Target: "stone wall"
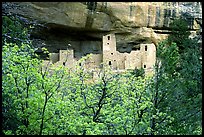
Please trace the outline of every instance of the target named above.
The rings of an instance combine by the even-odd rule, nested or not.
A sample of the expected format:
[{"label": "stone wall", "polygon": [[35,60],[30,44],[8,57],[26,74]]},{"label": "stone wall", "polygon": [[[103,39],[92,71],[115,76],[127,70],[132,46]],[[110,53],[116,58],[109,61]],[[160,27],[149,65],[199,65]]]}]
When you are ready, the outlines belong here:
[{"label": "stone wall", "polygon": [[110,66],[114,69],[116,70],[123,69],[133,69],[137,68],[152,69],[155,63],[156,57],[156,48],[154,44],[139,44],[136,49],[133,50],[129,53],[120,53],[120,52],[116,50],[116,38],[114,34],[108,34],[103,37],[103,63]]},{"label": "stone wall", "polygon": [[114,69],[118,68],[117,67],[117,60],[116,62],[118,55],[117,57],[116,46],[116,39],[114,34],[109,34],[104,36],[103,37],[103,54],[102,52],[103,56],[103,63],[106,65],[111,65],[113,68]]},{"label": "stone wall", "polygon": [[[73,52],[78,52],[79,56],[85,56],[92,53],[91,57],[86,60],[85,64],[85,68],[88,70],[93,70],[100,67],[101,63],[111,66],[113,70],[123,70],[128,69],[143,68],[146,70],[154,69],[153,68],[156,58],[156,49],[154,44],[140,44],[136,46],[138,47],[134,49],[129,53],[122,53],[116,50],[116,38],[115,34],[109,34],[104,36],[103,37],[102,46],[102,53],[98,54],[95,54],[98,53],[101,49],[101,48],[96,48],[100,46],[91,45],[91,41],[82,43],[76,48],[78,46],[75,46],[75,49],[59,50],[59,53],[52,53],[50,58],[52,62],[55,66],[59,65],[63,65],[70,68],[74,67],[78,59],[75,53]],[[78,49],[78,51],[75,50]],[[95,51],[96,53],[94,54]]]},{"label": "stone wall", "polygon": [[[153,43],[151,44],[141,44],[140,47],[141,45],[142,59],[142,67],[146,69],[153,69],[154,64],[155,66],[156,56],[156,48],[154,44]],[[146,67],[143,66],[145,65]]]},{"label": "stone wall", "polygon": [[72,44],[75,43],[75,45],[74,46],[70,44],[71,47],[68,47],[71,49],[64,50],[62,49],[58,50],[58,53],[51,53],[50,57],[51,63],[52,64],[56,67],[60,65],[63,65],[69,68],[74,68],[74,65],[75,67],[77,61],[83,57],[87,56],[88,54],[92,54],[90,58],[88,59],[87,60],[85,64],[85,68],[89,69],[93,69],[99,67],[102,62],[102,51],[101,51],[102,46],[97,45],[101,43],[102,42],[96,43],[92,41],[82,41],[80,42],[72,42]]},{"label": "stone wall", "polygon": [[59,53],[51,53],[50,57],[50,61],[51,60],[53,64],[59,61],[60,60]]}]

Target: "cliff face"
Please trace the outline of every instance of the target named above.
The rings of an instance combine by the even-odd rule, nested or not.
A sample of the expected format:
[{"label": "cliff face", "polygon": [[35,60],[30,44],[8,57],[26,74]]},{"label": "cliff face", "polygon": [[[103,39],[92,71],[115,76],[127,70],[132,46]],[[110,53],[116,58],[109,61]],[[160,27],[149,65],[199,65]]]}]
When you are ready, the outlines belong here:
[{"label": "cliff face", "polygon": [[126,47],[128,53],[135,45],[143,43],[152,43],[156,44],[170,33],[168,29],[170,21],[180,16],[187,18],[189,22],[189,27],[192,31],[192,34],[201,29],[202,21],[202,7],[200,2],[96,2],[45,2],[13,2],[11,3],[7,2],[2,4],[2,12],[7,13],[16,14],[26,21],[32,23],[39,24],[33,27],[37,28],[33,32],[31,36],[36,46],[41,46],[42,42],[51,52],[56,52],[56,49],[66,49],[69,42],[72,46],[81,44],[79,42],[101,46],[102,36],[111,33],[116,33],[117,50],[123,52],[124,46]]}]

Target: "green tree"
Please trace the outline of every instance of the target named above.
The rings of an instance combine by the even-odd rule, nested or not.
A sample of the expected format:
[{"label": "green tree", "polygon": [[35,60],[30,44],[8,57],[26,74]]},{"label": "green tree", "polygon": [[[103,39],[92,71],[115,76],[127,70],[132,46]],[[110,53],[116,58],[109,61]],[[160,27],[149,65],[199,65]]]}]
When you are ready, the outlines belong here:
[{"label": "green tree", "polygon": [[151,97],[153,105],[151,120],[150,125],[151,123],[151,130],[152,130],[151,134],[171,134],[171,132],[169,132],[168,126],[174,119],[174,117],[172,116],[169,103],[171,103],[171,99],[173,94],[175,93],[173,89],[174,89],[177,82],[175,78],[179,75],[175,72],[175,69],[179,63],[178,48],[175,43],[170,44],[169,46],[167,41],[165,41],[160,43],[157,49],[157,57],[155,67],[155,74],[153,78],[149,83],[148,85],[149,91],[150,89],[152,93],[152,97]]},{"label": "green tree", "polygon": [[40,60],[37,58],[33,58],[34,56],[37,57],[34,52],[30,45],[29,40],[26,36],[28,35],[27,30],[23,28],[23,26],[19,24],[20,25],[16,27],[22,27],[22,29],[14,29],[12,20],[8,20],[10,19],[6,17],[4,18],[12,24],[8,26],[5,24],[3,24],[3,34],[7,34],[9,30],[9,32],[15,35],[10,34],[14,40],[16,35],[18,37],[16,30],[23,33],[22,37],[20,34],[19,39],[22,41],[10,41],[10,38],[4,37],[3,41],[2,60],[2,105],[3,125],[2,127],[5,133],[10,133],[11,130],[13,134],[42,134],[44,127],[45,120],[47,115],[46,108],[49,101],[58,90],[63,77],[65,72],[63,68],[57,68],[50,73],[48,67],[44,70]]},{"label": "green tree", "polygon": [[2,16],[2,44],[6,43],[4,42],[11,43],[15,43],[19,46],[20,46],[22,42],[25,43],[30,44],[29,36],[28,31],[28,30],[25,26],[24,28],[23,22],[18,19],[17,17],[13,16],[9,15],[11,16]]},{"label": "green tree", "polygon": [[185,41],[189,41],[189,37],[190,33],[189,31],[188,24],[186,21],[186,20],[179,18],[180,19],[175,19],[174,21],[170,23],[171,34],[168,36],[168,40],[169,42],[173,42],[176,43],[179,49],[179,53],[182,53],[185,47],[184,43]]},{"label": "green tree", "polygon": [[[3,19],[2,30],[2,47],[3,45],[2,54],[2,105],[3,125],[2,124],[3,129],[13,130],[17,128],[21,123],[28,124],[27,118],[23,119],[19,119],[16,112],[15,107],[16,103],[19,104],[19,103],[15,98],[18,94],[17,92],[13,94],[13,90],[20,92],[21,92],[19,88],[15,87],[13,87],[13,85],[17,84],[21,84],[17,79],[17,75],[21,75],[20,74],[21,69],[26,70],[24,69],[28,69],[29,65],[36,65],[36,60],[34,60],[33,64],[28,64],[27,60],[21,59],[21,57],[26,57],[32,55],[28,51],[30,47],[26,44],[20,44],[23,42],[29,43],[29,41],[27,35],[27,29],[23,27],[21,23],[12,16],[3,16],[2,19]],[[24,62],[24,67],[21,66],[21,61]],[[25,78],[26,81],[29,86],[29,80]],[[5,85],[14,84],[9,86],[12,86],[10,87]],[[20,50],[18,46],[22,46]],[[27,106],[27,102],[24,102],[26,106]],[[24,107],[22,107],[22,111],[24,111]],[[26,95],[24,96],[27,96],[27,92]],[[10,96],[13,95],[15,96]]]},{"label": "green tree", "polygon": [[[182,89],[185,99],[183,99],[183,110],[184,114],[179,117],[180,120],[182,124],[177,124],[179,128],[179,129],[183,129],[183,131],[189,134],[193,134],[197,133],[201,134],[201,124],[202,116],[201,118],[202,106],[202,97],[201,99],[202,93],[202,65],[199,59],[201,56],[201,52],[198,45],[196,40],[192,39],[187,40],[189,41],[184,42],[184,46],[185,46],[184,52],[180,54],[180,67],[178,71],[180,75],[180,86]],[[183,127],[187,127],[184,130]],[[184,125],[186,126],[181,126]]]},{"label": "green tree", "polygon": [[[157,59],[155,67],[155,75],[150,85],[150,89],[152,89],[153,93],[153,102],[155,110],[152,117],[151,123],[153,132],[152,134],[201,134],[201,111],[201,95],[202,83],[201,74],[202,76],[201,67],[201,63],[199,59],[201,55],[198,44],[197,44],[196,40],[188,38],[189,32],[187,29],[187,25],[181,20],[182,27],[180,28],[185,30],[180,31],[176,28],[172,27],[172,33],[166,41],[160,43],[157,48]],[[157,113],[156,110],[160,112],[168,114],[163,118],[155,119],[154,116]],[[180,23],[177,19],[176,21],[172,23],[174,25]],[[171,122],[164,122],[169,117]],[[178,48],[182,46],[182,49]]]}]

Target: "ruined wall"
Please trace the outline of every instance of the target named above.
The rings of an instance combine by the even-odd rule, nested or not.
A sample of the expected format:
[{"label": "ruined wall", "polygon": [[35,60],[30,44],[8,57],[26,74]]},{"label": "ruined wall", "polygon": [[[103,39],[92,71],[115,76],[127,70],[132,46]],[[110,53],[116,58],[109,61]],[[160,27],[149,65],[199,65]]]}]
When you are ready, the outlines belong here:
[{"label": "ruined wall", "polygon": [[154,44],[141,44],[137,45],[137,48],[135,48],[129,53],[120,53],[120,52],[116,50],[116,39],[115,34],[108,34],[103,37],[103,62],[107,65],[111,66],[113,69],[118,70],[123,69],[127,69],[144,68],[145,70],[150,69],[148,70],[153,69],[154,63],[155,65],[156,55],[156,48]]},{"label": "ruined wall", "polygon": [[142,56],[141,51],[131,51],[131,53],[126,53],[125,56],[125,69],[130,69],[141,68],[142,66],[141,67],[142,62],[141,57]]},{"label": "ruined wall", "polygon": [[142,57],[141,56],[142,63],[141,67],[142,67],[147,70],[148,69],[153,69],[153,67],[155,63],[156,59],[156,48],[154,44],[153,43],[151,44],[142,44],[140,45],[141,49]]},{"label": "ruined wall", "polygon": [[[154,63],[155,65],[156,55],[156,48],[154,44],[139,44],[139,46],[138,50],[134,50],[129,53],[126,53],[122,55],[125,57],[125,69],[131,69],[140,68],[144,68],[145,70],[148,69],[153,69]],[[121,52],[120,54],[122,54]]]},{"label": "ruined wall", "polygon": [[76,61],[75,59],[74,61],[74,53],[73,49],[70,49],[66,50],[60,50],[59,53],[60,59],[59,57],[59,62],[62,62],[63,65],[70,68],[73,67],[73,66]]},{"label": "ruined wall", "polygon": [[147,64],[147,69],[153,69],[154,64],[155,66],[156,58],[156,47],[153,43],[151,44],[147,44],[147,62],[146,66]]},{"label": "ruined wall", "polygon": [[59,61],[60,59],[59,60],[60,56],[59,58],[59,53],[51,53],[50,57],[50,61],[51,60],[53,64]]},{"label": "ruined wall", "polygon": [[104,36],[103,37],[103,62],[105,65],[109,65],[113,67],[113,69],[117,69],[117,61],[116,61],[118,57],[117,55],[116,48],[116,41],[115,34],[109,34]]},{"label": "ruined wall", "polygon": [[100,68],[101,63],[105,63],[103,64],[110,66],[114,70],[125,70],[130,69],[143,68],[148,71],[154,70],[153,69],[153,67],[155,63],[156,57],[156,48],[154,44],[140,44],[133,47],[131,52],[129,54],[128,52],[122,53],[116,50],[116,38],[115,34],[109,34],[104,36],[103,37],[102,46],[95,45],[93,42],[89,41],[79,42],[81,43],[76,45],[74,49],[60,50],[59,49],[59,53],[52,53],[50,59],[52,63],[56,66],[61,65],[63,65],[69,68],[73,68],[78,60],[80,58],[89,54],[91,54],[90,58],[87,59],[84,65],[85,69],[90,70],[90,71],[95,69]]},{"label": "ruined wall", "polygon": [[88,59],[85,64],[84,64],[87,69],[90,68],[95,68],[99,66],[102,62],[102,49],[101,42],[89,41],[82,41],[76,42],[78,41],[72,41],[68,50],[60,49],[59,48],[58,53],[51,53],[50,58],[52,64],[54,64],[54,66],[61,65],[63,65],[70,68],[73,68],[77,61],[83,57],[87,56],[89,54],[93,54],[90,56],[92,57]]},{"label": "ruined wall", "polygon": [[87,60],[85,66],[86,69],[91,70],[97,69],[100,68],[101,64],[103,60],[103,57],[102,59],[103,55],[101,54],[91,54],[91,57],[88,59]]}]

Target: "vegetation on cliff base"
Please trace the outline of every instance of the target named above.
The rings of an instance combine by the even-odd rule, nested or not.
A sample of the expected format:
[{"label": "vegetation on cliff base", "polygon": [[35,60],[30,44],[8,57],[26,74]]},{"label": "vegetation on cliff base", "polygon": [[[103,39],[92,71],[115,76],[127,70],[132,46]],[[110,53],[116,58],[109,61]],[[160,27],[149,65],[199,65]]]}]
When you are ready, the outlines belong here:
[{"label": "vegetation on cliff base", "polygon": [[[201,134],[202,130],[201,119],[201,109],[202,81],[201,64],[199,60],[200,52],[194,40],[189,39],[187,33],[183,42],[181,43],[185,45],[181,53],[179,46],[182,46],[175,40],[165,41],[159,44],[157,51],[157,59],[155,67],[155,75],[152,77],[143,76],[142,71],[129,72],[122,74],[115,74],[108,68],[102,69],[99,73],[99,80],[95,83],[86,83],[90,76],[83,67],[83,62],[87,59],[83,57],[80,61],[82,65],[75,70],[68,70],[63,65],[51,70],[51,67],[42,68],[42,63],[35,54],[28,36],[28,31],[17,19],[4,16],[2,28],[3,37],[2,42],[3,49],[2,50],[2,129],[4,134],[25,135],[107,135],[147,135],[180,134],[184,135],[191,134]],[[174,33],[170,36],[174,37]],[[184,42],[188,39],[188,43]]]}]

